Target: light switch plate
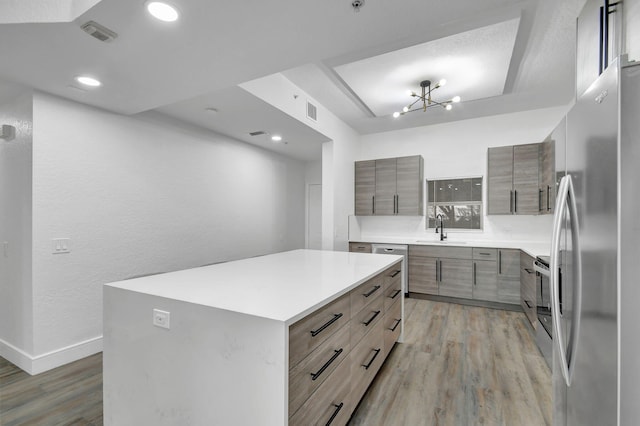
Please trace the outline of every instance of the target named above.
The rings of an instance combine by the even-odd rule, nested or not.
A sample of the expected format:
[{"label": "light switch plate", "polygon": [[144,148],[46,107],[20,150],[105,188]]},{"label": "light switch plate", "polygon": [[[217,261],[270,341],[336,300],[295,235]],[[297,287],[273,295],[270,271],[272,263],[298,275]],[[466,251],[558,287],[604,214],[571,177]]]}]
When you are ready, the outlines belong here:
[{"label": "light switch plate", "polygon": [[55,254],[69,253],[71,252],[70,243],[70,238],[55,238],[57,239],[52,239],[52,253]]},{"label": "light switch plate", "polygon": [[159,327],[163,328],[170,329],[170,312],[157,309],[153,309],[153,325]]}]

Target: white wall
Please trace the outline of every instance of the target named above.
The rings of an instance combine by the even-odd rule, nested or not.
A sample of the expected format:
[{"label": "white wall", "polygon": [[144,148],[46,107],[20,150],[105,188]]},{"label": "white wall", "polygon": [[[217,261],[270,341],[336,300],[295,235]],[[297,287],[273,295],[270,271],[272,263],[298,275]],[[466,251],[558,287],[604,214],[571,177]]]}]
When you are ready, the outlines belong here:
[{"label": "white wall", "polygon": [[[179,125],[167,117],[156,114],[128,117],[89,107],[37,92],[33,99],[33,332],[32,365],[26,370],[36,373],[101,350],[102,320],[102,284],[137,275],[188,268],[206,264],[304,247],[305,164],[262,149],[196,128]],[[52,254],[52,238],[71,238],[71,254]]]},{"label": "white wall", "polygon": [[[363,136],[357,160],[363,160],[420,154],[424,157],[425,179],[437,179],[453,177],[487,176],[487,147],[541,142],[549,135],[568,110],[568,106],[507,114]],[[492,216],[484,216],[484,228],[483,232],[465,233],[449,232],[449,239],[492,239],[496,240],[515,239],[530,241],[545,241],[550,233],[552,215],[534,216]],[[352,221],[352,228],[364,236],[379,235],[398,235],[421,238],[431,238],[434,230],[424,231],[424,218],[414,217],[360,217]],[[486,200],[486,181],[484,199]],[[353,240],[359,238],[352,235]]]},{"label": "white wall", "polygon": [[[256,96],[281,110],[329,138],[331,142],[324,142],[322,150],[322,216],[323,249],[348,251],[348,216],[353,214],[354,186],[354,178],[353,163],[357,154],[360,135],[320,104],[311,98],[304,92],[281,74],[275,74],[242,84],[241,87]],[[309,99],[317,108],[317,122],[306,118],[306,103]]]},{"label": "white wall", "polygon": [[33,325],[31,283],[31,230],[32,204],[31,200],[32,172],[32,93],[28,91],[11,100],[5,99],[5,103],[0,106],[0,125],[7,124],[16,127],[15,139],[10,141],[0,140],[0,355],[17,364],[28,358],[27,354],[33,351]]}]

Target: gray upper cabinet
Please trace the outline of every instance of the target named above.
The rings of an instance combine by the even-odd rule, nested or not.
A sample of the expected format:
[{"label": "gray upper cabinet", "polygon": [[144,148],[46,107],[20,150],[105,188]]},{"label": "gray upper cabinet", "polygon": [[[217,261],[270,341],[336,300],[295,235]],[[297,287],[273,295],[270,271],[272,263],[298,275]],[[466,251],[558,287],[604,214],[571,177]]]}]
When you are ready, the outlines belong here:
[{"label": "gray upper cabinet", "polygon": [[513,214],[536,214],[540,213],[539,180],[539,154],[540,144],[527,144],[513,146],[514,155],[513,166]]},{"label": "gray upper cabinet", "polygon": [[410,156],[408,157],[401,157],[396,159],[396,214],[401,215],[410,215],[417,216],[423,214],[423,192],[422,188],[423,182],[423,158],[420,156]]},{"label": "gray upper cabinet", "polygon": [[555,142],[553,141],[542,142],[540,149],[540,160],[539,187],[541,213],[553,213],[555,204],[555,192],[556,194],[555,182],[556,178],[555,173]]},{"label": "gray upper cabinet", "polygon": [[506,147],[488,148],[488,187],[487,192],[488,214],[512,214],[512,203],[513,175],[513,146],[504,146]]},{"label": "gray upper cabinet", "polygon": [[374,209],[375,185],[376,173],[375,160],[368,161],[360,161],[355,163],[355,215],[373,215]]},{"label": "gray upper cabinet", "polygon": [[375,203],[374,214],[379,215],[392,215],[396,214],[397,163],[395,158],[375,160]]},{"label": "gray upper cabinet", "polygon": [[540,165],[541,157],[540,152],[543,144],[530,144],[489,148],[488,153],[488,214],[523,214],[528,215],[544,213],[542,206],[542,198],[540,183]]},{"label": "gray upper cabinet", "polygon": [[423,214],[423,158],[419,156],[404,157],[361,161],[355,163],[355,215],[408,215],[418,216]]}]

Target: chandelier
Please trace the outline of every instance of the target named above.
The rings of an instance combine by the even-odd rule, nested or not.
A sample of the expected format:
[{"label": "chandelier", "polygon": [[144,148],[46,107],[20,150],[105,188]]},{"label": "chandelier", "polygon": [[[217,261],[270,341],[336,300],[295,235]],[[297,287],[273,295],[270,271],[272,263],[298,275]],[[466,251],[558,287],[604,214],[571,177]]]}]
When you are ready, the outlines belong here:
[{"label": "chandelier", "polygon": [[440,106],[448,110],[452,110],[452,104],[460,102],[460,96],[456,96],[448,100],[442,101],[437,101],[432,99],[432,92],[446,84],[446,79],[442,79],[431,88],[431,80],[425,80],[420,83],[421,91],[421,96],[412,91],[408,94],[412,97],[417,98],[410,104],[403,108],[402,112],[394,112],[392,117],[396,118],[407,113],[420,110],[425,111],[429,108],[435,106]]}]

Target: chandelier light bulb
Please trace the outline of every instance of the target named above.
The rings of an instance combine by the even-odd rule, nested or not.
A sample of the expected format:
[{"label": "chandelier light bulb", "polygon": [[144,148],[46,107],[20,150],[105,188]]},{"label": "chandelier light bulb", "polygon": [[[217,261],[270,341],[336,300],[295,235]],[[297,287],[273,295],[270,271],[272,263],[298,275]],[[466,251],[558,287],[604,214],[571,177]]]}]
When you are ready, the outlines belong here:
[{"label": "chandelier light bulb", "polygon": [[441,79],[438,84],[441,88],[441,86],[445,86],[447,82],[447,80],[445,79]]},{"label": "chandelier light bulb", "polygon": [[403,112],[405,112],[405,113],[409,111],[409,109],[406,105],[404,108],[403,106]]},{"label": "chandelier light bulb", "polygon": [[400,113],[398,112],[394,112],[393,115],[394,118],[398,118],[400,115]]},{"label": "chandelier light bulb", "polygon": [[445,107],[445,109],[449,111],[450,110],[452,109],[452,105],[451,104],[447,104]]},{"label": "chandelier light bulb", "polygon": [[452,98],[452,102],[457,103],[461,101],[461,97],[460,96],[456,96]]}]

